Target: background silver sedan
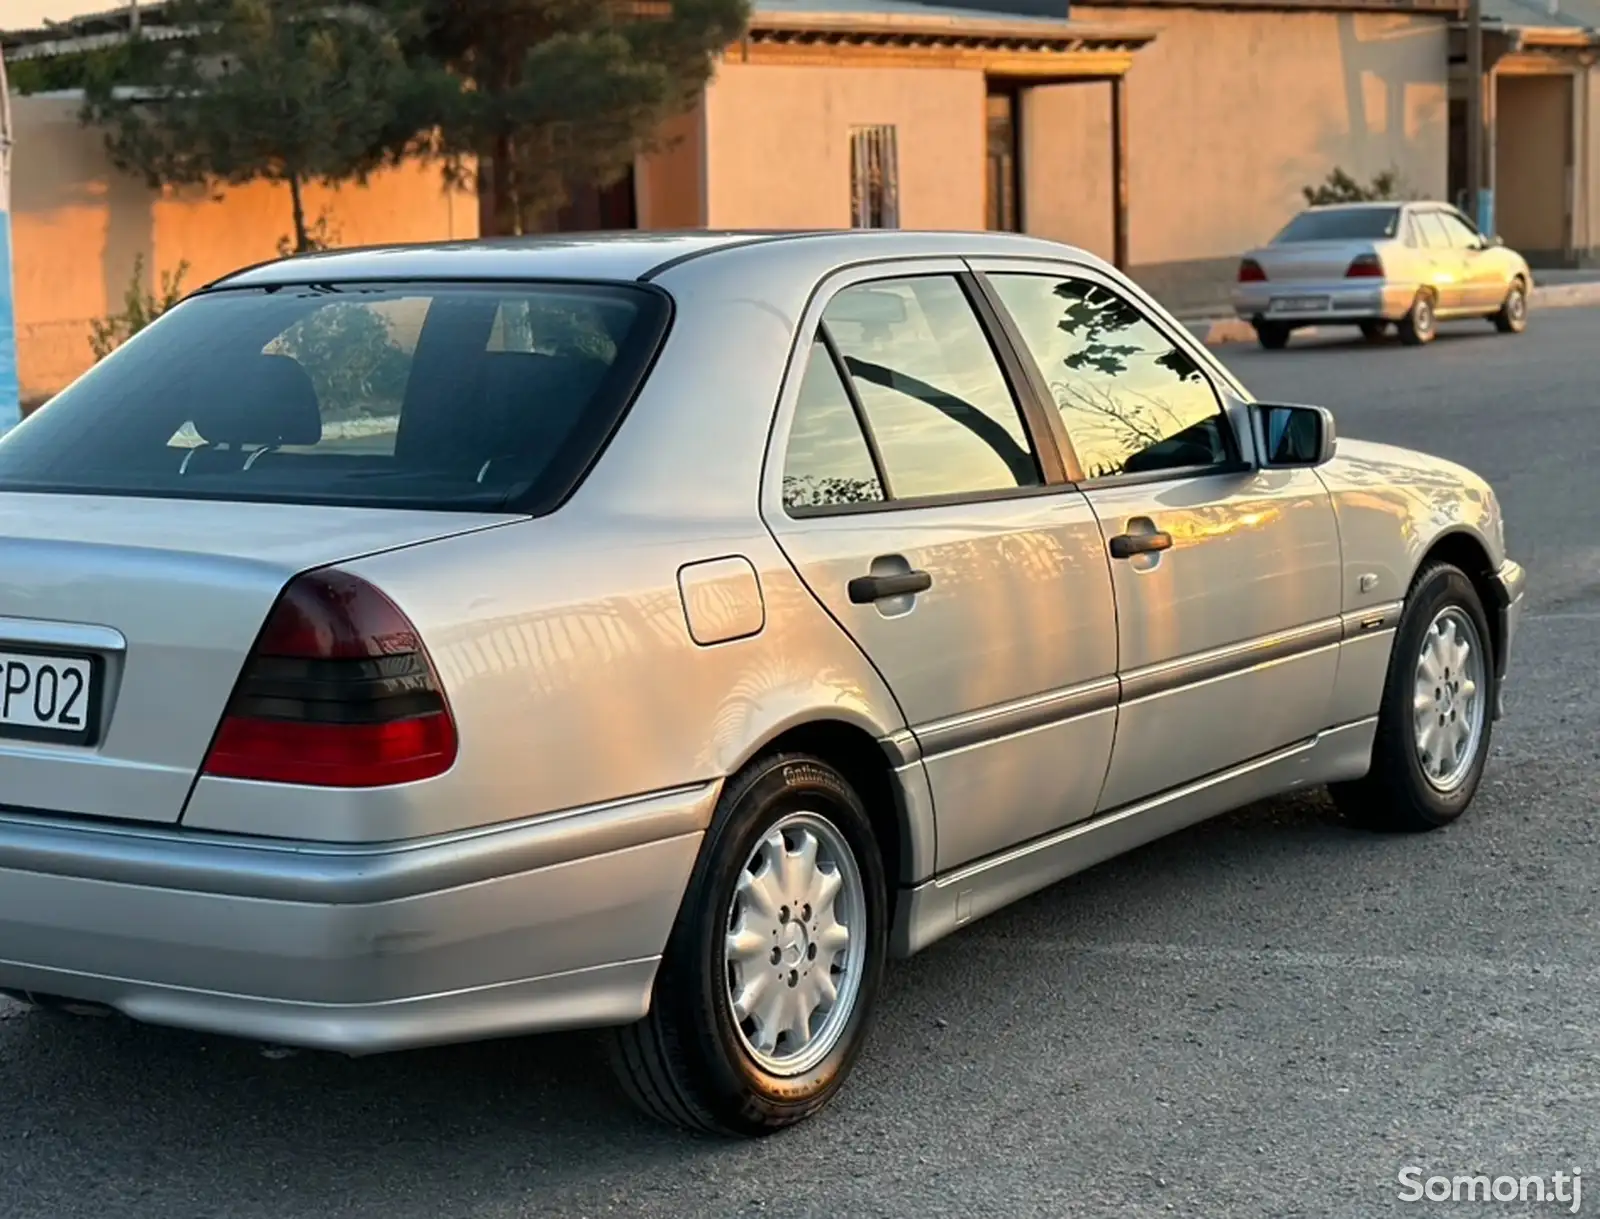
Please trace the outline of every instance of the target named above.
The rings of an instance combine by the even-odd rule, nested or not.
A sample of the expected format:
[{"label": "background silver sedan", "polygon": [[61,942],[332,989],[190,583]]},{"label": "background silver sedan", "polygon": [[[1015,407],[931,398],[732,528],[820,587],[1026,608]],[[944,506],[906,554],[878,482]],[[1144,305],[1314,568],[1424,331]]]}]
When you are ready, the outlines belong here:
[{"label": "background silver sedan", "polygon": [[1482,776],[1524,587],[1492,490],[1471,471],[1412,452],[1338,439],[1324,410],[1258,403],[1191,335],[1120,274],[1081,251],[1013,235],[878,233],[551,240],[329,253],[245,270],[181,303],[0,442],[0,988],[40,1003],[97,1003],[143,1020],[356,1054],[575,1026],[607,1026],[620,1078],[647,1111],[690,1128],[753,1135],[802,1120],[837,1094],[863,1046],[888,955],[911,953],[1044,885],[1228,808],[1298,786],[1332,783],[1351,815],[1380,830],[1430,830],[1462,815]]},{"label": "background silver sedan", "polygon": [[1432,202],[1321,205],[1299,213],[1268,245],[1248,252],[1241,261],[1232,301],[1238,316],[1252,323],[1262,345],[1272,350],[1286,345],[1293,330],[1304,326],[1357,325],[1368,338],[1379,338],[1392,323],[1405,343],[1415,345],[1432,341],[1439,320],[1486,317],[1503,333],[1518,333],[1525,329],[1532,274],[1524,259],[1494,237],[1483,237],[1455,207]]}]

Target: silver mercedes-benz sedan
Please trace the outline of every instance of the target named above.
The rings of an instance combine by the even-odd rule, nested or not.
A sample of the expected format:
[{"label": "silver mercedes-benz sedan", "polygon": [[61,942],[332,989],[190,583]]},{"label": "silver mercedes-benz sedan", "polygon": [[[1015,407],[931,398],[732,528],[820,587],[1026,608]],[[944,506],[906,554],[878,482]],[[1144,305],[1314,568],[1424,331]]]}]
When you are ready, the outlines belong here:
[{"label": "silver mercedes-benz sedan", "polygon": [[1240,262],[1233,298],[1236,315],[1252,324],[1263,347],[1284,348],[1294,330],[1305,326],[1356,325],[1368,339],[1380,339],[1393,324],[1402,342],[1415,346],[1433,341],[1439,320],[1487,318],[1504,334],[1524,331],[1533,276],[1525,260],[1494,237],[1484,237],[1455,207],[1431,202],[1322,205],[1301,212],[1266,246],[1247,252]]},{"label": "silver mercedes-benz sedan", "polygon": [[620,1077],[647,1111],[690,1128],[753,1135],[802,1120],[836,1095],[863,1047],[888,956],[909,954],[1043,886],[1229,808],[1287,789],[1330,783],[1352,817],[1381,831],[1424,831],[1459,818],[1479,786],[1524,591],[1493,491],[1469,470],[1409,451],[1339,439],[1322,409],[1260,403],[1142,291],[1089,254],[1017,235],[851,232],[779,235],[697,233],[332,252],[243,270],[183,301],[0,442],[0,988],[42,1005],[99,1004],[140,1020],[354,1054],[576,1026],[606,1026]]}]

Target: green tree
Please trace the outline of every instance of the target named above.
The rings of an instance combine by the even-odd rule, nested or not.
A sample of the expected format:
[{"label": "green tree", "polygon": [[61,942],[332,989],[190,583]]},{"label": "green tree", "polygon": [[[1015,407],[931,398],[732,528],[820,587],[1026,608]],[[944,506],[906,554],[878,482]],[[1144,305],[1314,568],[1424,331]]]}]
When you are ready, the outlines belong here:
[{"label": "green tree", "polygon": [[458,174],[469,159],[476,162],[486,233],[514,234],[542,230],[577,185],[610,185],[639,154],[655,147],[664,120],[689,108],[712,72],[714,56],[742,36],[750,17],[750,0],[416,0],[414,34],[410,42],[415,86],[387,144],[394,145],[425,118],[437,126],[437,149]]},{"label": "green tree", "polygon": [[107,147],[116,165],[144,176],[153,184],[243,183],[262,179],[289,187],[294,251],[315,248],[314,225],[307,220],[303,187],[312,182],[363,181],[375,168],[407,151],[412,136],[397,129],[395,116],[417,112],[408,92],[420,85],[402,51],[403,21],[412,6],[395,3],[330,4],[323,0],[168,0],[169,21],[196,30],[194,37],[175,44],[150,67],[144,55],[139,88],[130,89],[121,74],[100,71],[87,80],[83,121],[107,128]]}]

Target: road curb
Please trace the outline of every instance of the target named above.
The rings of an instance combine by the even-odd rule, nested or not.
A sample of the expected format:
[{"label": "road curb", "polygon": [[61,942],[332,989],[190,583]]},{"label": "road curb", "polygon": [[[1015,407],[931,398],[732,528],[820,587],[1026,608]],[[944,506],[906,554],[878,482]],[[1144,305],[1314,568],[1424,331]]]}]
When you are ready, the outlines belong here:
[{"label": "road curb", "polygon": [[[1536,286],[1530,296],[1530,309],[1600,306],[1600,281]],[[1186,327],[1202,342],[1210,346],[1255,341],[1254,330],[1249,323],[1235,317],[1185,320]],[[1308,335],[1316,333],[1315,327],[1311,327],[1297,333]]]}]

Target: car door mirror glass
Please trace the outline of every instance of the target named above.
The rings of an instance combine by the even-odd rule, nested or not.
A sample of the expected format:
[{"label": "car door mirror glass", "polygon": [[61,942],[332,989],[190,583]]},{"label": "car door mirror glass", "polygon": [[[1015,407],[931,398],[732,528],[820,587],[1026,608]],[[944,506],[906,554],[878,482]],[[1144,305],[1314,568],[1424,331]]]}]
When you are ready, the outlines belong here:
[{"label": "car door mirror glass", "polygon": [[1262,466],[1270,468],[1319,466],[1330,460],[1334,455],[1336,436],[1332,413],[1324,408],[1316,407],[1257,403],[1251,408],[1256,421]]}]

